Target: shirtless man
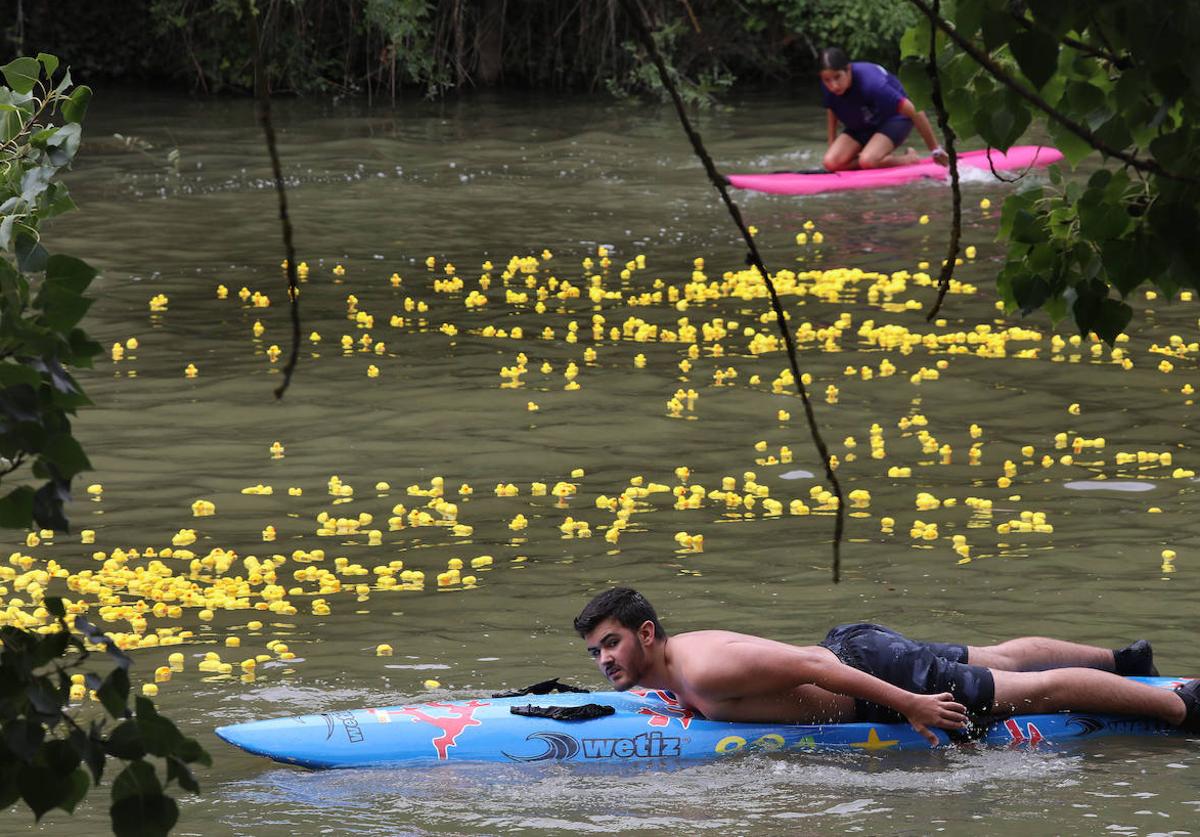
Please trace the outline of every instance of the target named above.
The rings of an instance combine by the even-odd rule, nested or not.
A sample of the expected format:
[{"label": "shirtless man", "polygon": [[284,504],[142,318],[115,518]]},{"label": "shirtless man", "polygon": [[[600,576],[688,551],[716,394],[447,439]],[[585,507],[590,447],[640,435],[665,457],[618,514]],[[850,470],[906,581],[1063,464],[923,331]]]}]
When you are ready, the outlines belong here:
[{"label": "shirtless man", "polygon": [[695,631],[668,637],[648,600],[630,588],[614,588],[596,596],[573,622],[600,670],[619,692],[638,686],[670,690],[683,704],[710,719],[746,722],[824,723],[859,721],[896,722],[905,719],[934,746],[939,742],[931,727],[954,731],[964,729],[969,718],[1069,710],[1152,716],[1190,732],[1200,733],[1200,680],[1193,680],[1173,691],[1149,686],[1117,675],[1155,675],[1150,644],[1142,640],[1117,651],[1038,637],[1028,637],[983,647],[913,641],[889,629],[864,623],[838,626],[817,646],[801,647],[745,634],[716,630]]}]

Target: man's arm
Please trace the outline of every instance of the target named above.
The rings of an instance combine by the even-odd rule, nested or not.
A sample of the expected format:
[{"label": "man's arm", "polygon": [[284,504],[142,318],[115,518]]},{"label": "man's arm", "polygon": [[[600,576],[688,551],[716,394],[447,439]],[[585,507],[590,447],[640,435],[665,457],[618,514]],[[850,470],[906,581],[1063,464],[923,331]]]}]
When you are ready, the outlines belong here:
[{"label": "man's arm", "polygon": [[906,98],[901,101],[898,112],[902,115],[912,120],[918,132],[932,153],[934,161],[944,166],[948,164],[948,156],[938,143],[928,120],[923,111],[916,111],[911,101]]},{"label": "man's arm", "polygon": [[832,145],[836,137],[837,118],[832,109],[827,109],[827,145]]},{"label": "man's arm", "polygon": [[865,700],[891,708],[905,716],[914,729],[935,746],[939,741],[929,726],[952,730],[961,729],[968,720],[965,706],[956,702],[951,694],[925,695],[913,693],[846,665],[822,651],[794,647],[746,643],[734,641],[722,653],[705,657],[687,677],[693,688],[699,693],[716,700],[730,700],[786,692],[808,683],[834,693]]}]

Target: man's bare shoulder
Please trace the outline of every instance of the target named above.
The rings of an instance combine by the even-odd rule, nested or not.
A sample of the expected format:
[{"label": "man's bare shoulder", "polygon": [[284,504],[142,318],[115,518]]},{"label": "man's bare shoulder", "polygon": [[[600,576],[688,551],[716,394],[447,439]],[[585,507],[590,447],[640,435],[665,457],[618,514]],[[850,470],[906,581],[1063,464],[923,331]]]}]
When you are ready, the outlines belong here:
[{"label": "man's bare shoulder", "polygon": [[676,635],[670,638],[669,651],[672,667],[686,679],[706,680],[715,676],[736,676],[747,666],[754,668],[804,657],[812,647],[798,646],[754,635],[722,630],[701,630]]},{"label": "man's bare shoulder", "polygon": [[677,650],[685,650],[690,653],[723,647],[737,647],[772,648],[780,651],[797,650],[810,646],[801,646],[750,634],[724,630],[700,630],[673,635],[669,641],[676,645]]}]

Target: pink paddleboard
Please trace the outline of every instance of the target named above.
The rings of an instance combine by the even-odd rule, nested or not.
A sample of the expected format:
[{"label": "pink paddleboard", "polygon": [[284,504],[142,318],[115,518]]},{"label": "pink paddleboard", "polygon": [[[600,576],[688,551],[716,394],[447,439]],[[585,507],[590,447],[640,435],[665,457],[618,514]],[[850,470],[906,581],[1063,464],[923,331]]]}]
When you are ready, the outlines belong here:
[{"label": "pink paddleboard", "polygon": [[[728,181],[733,187],[775,194],[796,195],[808,195],[833,191],[885,188],[923,179],[945,180],[949,179],[949,169],[933,162],[931,158],[924,158],[915,164],[888,168],[810,174],[792,173],[729,175]],[[994,149],[963,152],[958,155],[959,170],[971,169],[990,171],[989,164],[997,171],[1019,171],[1034,167],[1044,167],[1061,160],[1064,155],[1056,149],[1044,146],[1014,146],[1004,153]]]}]

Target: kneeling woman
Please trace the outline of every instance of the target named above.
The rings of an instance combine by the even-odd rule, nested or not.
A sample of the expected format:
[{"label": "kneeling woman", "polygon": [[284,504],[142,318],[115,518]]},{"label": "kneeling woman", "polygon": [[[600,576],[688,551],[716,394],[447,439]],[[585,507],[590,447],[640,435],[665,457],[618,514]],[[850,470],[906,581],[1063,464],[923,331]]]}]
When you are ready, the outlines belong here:
[{"label": "kneeling woman", "polygon": [[[820,78],[824,87],[823,102],[828,118],[828,147],[823,160],[824,168],[830,172],[859,168],[868,169],[913,164],[921,159],[911,147],[904,153],[895,152],[915,126],[938,164],[948,165],[948,156],[937,142],[929,122],[923,112],[917,112],[908,98],[898,78],[879,65],[867,62],[850,62],[844,51],[836,46],[822,50],[820,57]],[[836,130],[839,120],[845,127],[844,132],[837,136]]]}]

